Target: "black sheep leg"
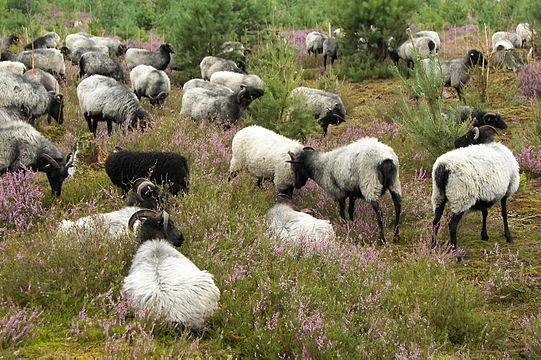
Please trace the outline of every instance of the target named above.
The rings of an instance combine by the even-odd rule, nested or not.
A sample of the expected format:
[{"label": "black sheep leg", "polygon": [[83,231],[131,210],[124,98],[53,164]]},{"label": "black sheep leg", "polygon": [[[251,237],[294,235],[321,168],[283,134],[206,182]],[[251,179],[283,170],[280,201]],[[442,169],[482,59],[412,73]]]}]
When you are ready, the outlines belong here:
[{"label": "black sheep leg", "polygon": [[401,211],[401,197],[398,193],[391,191],[390,191],[393,202],[395,209],[395,218],[394,241],[397,242],[400,240],[399,231],[399,223]]},{"label": "black sheep leg", "polygon": [[482,215],[482,224],[481,239],[487,241],[489,238],[487,233],[486,224],[488,212],[487,207],[485,207],[481,209]]},{"label": "black sheep leg", "polygon": [[111,120],[107,120],[107,131],[109,136],[111,136],[112,132],[112,122]]},{"label": "black sheep leg", "polygon": [[90,132],[94,133],[92,126],[92,118],[87,114],[89,113],[83,113],[84,117],[87,122],[88,126]]},{"label": "black sheep leg", "polygon": [[346,198],[343,198],[338,200],[339,204],[339,213],[341,218],[344,222],[348,222],[347,221],[345,214],[345,204]]},{"label": "black sheep leg", "polygon": [[507,200],[507,196],[506,196],[501,199],[502,216],[504,225],[505,236],[508,243],[512,243],[513,241],[508,225],[507,214],[507,209],[506,204]]},{"label": "black sheep leg", "polygon": [[355,199],[356,201],[355,197],[351,196],[350,195],[349,200],[348,213],[351,221],[352,220],[354,219],[354,215]]},{"label": "black sheep leg", "polygon": [[445,205],[447,201],[445,199],[445,201],[437,206],[435,211],[434,214],[433,224],[432,239],[432,248],[435,248],[436,244],[436,236],[439,230],[441,217],[442,217],[445,206]]},{"label": "black sheep leg", "polygon": [[457,246],[457,235],[456,237],[457,230],[457,226],[464,213],[465,212],[459,212],[461,213],[453,214],[453,215],[449,223],[450,239],[453,250],[456,250]]},{"label": "black sheep leg", "polygon": [[379,202],[374,200],[370,202],[375,212],[380,232],[380,238],[379,243],[383,246],[386,242],[384,235],[382,217],[381,210]]}]

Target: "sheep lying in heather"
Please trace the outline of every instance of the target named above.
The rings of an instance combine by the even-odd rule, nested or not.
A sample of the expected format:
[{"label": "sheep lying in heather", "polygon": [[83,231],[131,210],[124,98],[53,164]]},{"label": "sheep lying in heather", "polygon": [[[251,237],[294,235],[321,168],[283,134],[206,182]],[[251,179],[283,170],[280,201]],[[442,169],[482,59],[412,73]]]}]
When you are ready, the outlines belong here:
[{"label": "sheep lying in heather", "polygon": [[32,67],[41,69],[59,77],[65,77],[65,66],[63,54],[58,49],[45,48],[47,49],[37,49],[33,51],[34,55],[34,63],[32,60],[32,51],[24,51],[17,54],[13,54],[6,51],[2,52],[1,59],[3,62],[4,60],[17,61],[23,63],[27,69],[31,69]]},{"label": "sheep lying in heather", "polygon": [[237,132],[232,141],[232,156],[229,169],[230,174],[235,175],[242,169],[246,168],[250,174],[258,179],[258,186],[264,178],[273,181],[278,192],[285,194],[291,198],[295,184],[295,176],[290,164],[286,162],[289,158],[289,153],[297,154],[301,152],[304,147],[299,142],[287,138],[272,131],[259,126],[254,125],[243,129]]},{"label": "sheep lying in heather", "polygon": [[[440,156],[433,165],[432,176],[433,185],[432,194],[432,205],[434,213],[433,228],[433,247],[435,243],[435,237],[439,229],[440,221],[446,204],[449,203],[449,208],[453,215],[449,223],[450,239],[452,247],[456,249],[457,243],[457,225],[464,214],[468,209],[481,210],[483,216],[481,238],[487,241],[486,221],[488,213],[488,208],[499,200],[501,204],[505,235],[507,241],[512,243],[512,237],[509,230],[507,220],[507,198],[518,190],[520,178],[517,160],[509,149],[500,143],[495,143],[489,133],[485,138],[485,143],[470,142],[472,145],[467,144],[467,135],[459,145],[469,145],[448,152]],[[475,135],[471,139],[478,140],[484,131],[483,129],[475,128],[469,131]]]},{"label": "sheep lying in heather", "polygon": [[237,66],[233,61],[224,59],[219,57],[211,56],[205,56],[200,63],[201,76],[205,80],[209,80],[213,73],[220,71],[227,71],[239,73],[243,74],[245,72],[239,68]]},{"label": "sheep lying in heather", "polygon": [[172,231],[170,226],[166,229],[164,225],[167,214],[153,214],[147,210],[133,214],[130,224],[138,220],[142,221],[140,228],[140,245],[132,261],[131,267],[122,287],[122,293],[127,297],[137,306],[150,311],[158,316],[164,316],[167,320],[177,324],[181,328],[189,328],[197,331],[203,328],[205,320],[217,309],[220,293],[214,282],[214,276],[205,270],[201,270],[172,246],[181,246],[183,237],[176,228]]},{"label": "sheep lying in heather", "polygon": [[170,45],[171,44],[162,44],[157,51],[151,51],[143,49],[130,48],[126,52],[125,58],[128,69],[131,69],[139,65],[148,65],[153,67],[158,70],[165,70],[169,63],[171,59],[170,54],[174,53]]},{"label": "sheep lying in heather", "polygon": [[507,129],[507,125],[499,113],[488,112],[476,109],[469,106],[459,106],[457,111],[449,110],[445,107],[442,111],[442,117],[451,119],[456,122],[464,122],[469,119],[472,120],[472,127],[479,127],[485,125],[489,125],[498,128],[503,129]]},{"label": "sheep lying in heather", "polygon": [[130,79],[133,89],[139,100],[143,97],[149,98],[151,105],[160,105],[164,103],[165,99],[169,96],[171,87],[169,78],[165,72],[148,65],[138,65],[131,70],[130,75]]},{"label": "sheep lying in heather", "polygon": [[22,75],[24,74],[26,70],[26,66],[22,63],[17,61],[9,61],[5,60],[7,61],[1,61],[0,64],[0,72],[8,72],[16,74]]},{"label": "sheep lying in heather", "polygon": [[324,34],[317,32],[310,32],[310,33],[306,35],[305,42],[305,46],[308,53],[309,54],[314,54],[314,57],[315,55],[323,53],[323,44],[324,42],[328,37]]},{"label": "sheep lying in heather", "polygon": [[236,92],[240,91],[242,85],[261,89],[265,89],[265,84],[260,77],[254,74],[242,74],[229,71],[217,71],[212,74],[209,82],[225,86]]},{"label": "sheep lying in heather", "polygon": [[118,81],[124,81],[125,78],[125,74],[121,64],[117,61],[102,53],[98,52],[86,52],[81,57],[79,61],[79,77],[83,77],[85,75],[91,76],[97,74],[111,77]]},{"label": "sheep lying in heather", "polygon": [[329,152],[321,153],[309,147],[305,147],[298,155],[290,151],[290,162],[294,173],[295,187],[299,188],[305,185],[308,178],[313,179],[333,200],[338,201],[340,217],[345,221],[345,200],[349,197],[349,217],[353,221],[354,205],[356,198],[362,198],[371,204],[375,212],[380,232],[380,243],[385,243],[381,210],[378,199],[389,189],[395,208],[395,214],[394,235],[395,241],[399,241],[399,221],[401,209],[401,187],[399,179],[399,166],[398,159],[393,149],[374,138],[363,138],[353,143],[337,148]]}]

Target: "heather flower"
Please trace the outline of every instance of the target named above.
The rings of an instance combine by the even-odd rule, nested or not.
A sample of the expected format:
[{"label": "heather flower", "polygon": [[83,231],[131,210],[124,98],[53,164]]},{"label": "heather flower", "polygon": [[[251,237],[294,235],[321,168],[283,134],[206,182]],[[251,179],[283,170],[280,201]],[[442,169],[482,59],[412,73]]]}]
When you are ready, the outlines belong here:
[{"label": "heather flower", "polygon": [[4,302],[0,304],[0,313],[4,313],[4,317],[0,317],[0,348],[5,349],[12,348],[14,349],[25,345],[30,339],[35,337],[34,329],[36,326],[40,326],[43,321],[41,317],[43,311],[30,308],[22,308],[10,303]]},{"label": "heather flower", "polygon": [[541,175],[541,145],[531,145],[529,146],[522,146],[520,152],[516,157],[521,169],[522,170],[530,173],[537,176]]},{"label": "heather flower", "polygon": [[529,64],[525,64],[520,72],[516,74],[516,78],[522,88],[522,91],[525,96],[532,99],[538,99],[541,94],[541,62],[537,62]]}]

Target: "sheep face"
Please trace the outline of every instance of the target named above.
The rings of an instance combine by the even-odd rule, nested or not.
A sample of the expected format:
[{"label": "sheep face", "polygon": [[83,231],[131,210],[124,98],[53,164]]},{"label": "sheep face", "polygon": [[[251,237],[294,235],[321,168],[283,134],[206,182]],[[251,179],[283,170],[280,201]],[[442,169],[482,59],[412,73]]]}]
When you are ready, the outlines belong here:
[{"label": "sheep face", "polygon": [[506,129],[507,129],[507,125],[499,113],[485,113],[482,118],[482,122],[479,122],[476,118],[473,122],[473,126],[475,127],[479,127],[483,125],[489,125],[495,128]]},{"label": "sheep face", "polygon": [[237,94],[237,101],[241,108],[241,109],[245,109],[250,105],[252,101],[264,95],[264,90],[257,88],[254,87],[241,85],[241,89]]},{"label": "sheep face", "polygon": [[160,213],[152,210],[144,210],[140,210],[133,214],[128,223],[128,227],[132,230],[136,219],[142,222],[140,229],[140,236],[142,242],[149,240],[160,239],[165,239],[174,246],[181,246],[184,240],[182,233],[178,230],[170,218],[168,213],[164,211],[165,212]]},{"label": "sheep face", "polygon": [[49,92],[50,100],[49,110],[48,113],[59,123],[57,124],[62,124],[64,119],[63,116],[63,95],[61,94],[54,94],[53,92]]},{"label": "sheep face", "polygon": [[41,154],[39,159],[39,163],[38,170],[45,172],[49,181],[52,191],[56,196],[60,196],[63,181],[68,177],[68,168],[72,166],[73,162],[73,154],[71,153],[67,155],[65,163],[62,161],[59,163],[47,154]]},{"label": "sheep face", "polygon": [[159,49],[161,52],[168,53],[174,53],[174,52],[169,44],[165,43],[167,44],[162,44]]},{"label": "sheep face", "polygon": [[489,143],[494,141],[493,135],[497,135],[498,134],[495,128],[489,125],[485,125],[480,127],[474,127],[462,136],[456,139],[454,144],[456,148],[466,147],[470,145],[474,145],[478,144]]},{"label": "sheep face", "polygon": [[161,92],[155,97],[149,97],[151,105],[162,105],[169,94],[168,94],[165,92]]},{"label": "sheep face", "polygon": [[320,120],[321,123],[324,124],[338,125],[344,122],[345,122],[345,115],[341,110],[339,104],[334,104],[334,106],[327,109],[326,115],[322,118]]},{"label": "sheep face", "polygon": [[117,49],[116,54],[117,56],[121,56],[125,54],[127,50],[127,46],[124,44],[120,44]]},{"label": "sheep face", "polygon": [[471,66],[484,64],[482,65],[486,66],[488,65],[488,64],[482,53],[475,49],[470,49],[468,56]]},{"label": "sheep face", "polygon": [[309,147],[305,147],[300,154],[295,154],[291,151],[287,152],[289,153],[291,160],[286,161],[291,164],[295,179],[295,188],[299,189],[303,187],[306,183],[310,175],[306,168],[304,164],[305,164],[307,158],[311,153],[315,151],[314,149]]},{"label": "sheep face", "polygon": [[150,181],[144,178],[140,178],[135,180],[133,184],[133,190],[131,194],[128,199],[127,206],[137,206],[148,209],[153,209],[166,208],[165,204],[168,202],[169,195],[161,190],[161,189]]},{"label": "sheep face", "polygon": [[145,128],[147,125],[147,120],[149,120],[149,114],[143,109],[141,109],[133,114],[130,120],[131,122],[131,127],[136,128],[138,124],[140,128]]}]

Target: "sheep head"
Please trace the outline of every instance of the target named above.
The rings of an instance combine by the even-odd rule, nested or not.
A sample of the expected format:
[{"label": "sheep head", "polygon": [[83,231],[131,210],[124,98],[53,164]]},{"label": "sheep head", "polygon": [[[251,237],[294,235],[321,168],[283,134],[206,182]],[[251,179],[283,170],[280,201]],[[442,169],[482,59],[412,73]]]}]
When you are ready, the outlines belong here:
[{"label": "sheep head", "polygon": [[63,99],[63,95],[61,94],[56,94],[53,92],[49,92],[49,105],[48,112],[58,123],[59,124],[63,124],[64,117],[63,116],[63,106],[64,108]]},{"label": "sheep head", "polygon": [[128,199],[127,206],[138,206],[143,208],[156,210],[160,208],[166,208],[166,204],[168,199],[168,194],[164,192],[157,186],[153,183],[147,179],[143,178],[139,178],[134,181],[132,186],[133,190],[131,194]]},{"label": "sheep head", "polygon": [[490,113],[486,112],[482,117],[482,122],[478,122],[477,120],[474,120],[473,125],[479,127],[485,125],[489,125],[495,128],[506,129],[507,125],[499,113]]},{"label": "sheep head", "polygon": [[311,177],[307,169],[306,165],[308,158],[316,151],[310,147],[304,147],[302,151],[298,154],[288,151],[291,160],[287,160],[286,162],[290,163],[294,174],[295,180],[295,188],[299,189],[303,187],[306,183],[309,177]]},{"label": "sheep head", "polygon": [[140,232],[140,237],[142,242],[144,241],[156,239],[165,239],[174,246],[181,246],[184,240],[182,233],[178,230],[170,218],[168,213],[164,211],[161,213],[153,210],[146,209],[140,210],[133,214],[129,220],[128,225],[129,229],[133,230],[134,225],[137,220],[141,221]]},{"label": "sheep head", "polygon": [[60,196],[63,181],[68,177],[68,168],[73,166],[73,162],[74,158],[72,153],[68,154],[65,162],[63,161],[58,162],[49,155],[42,152],[39,156],[38,170],[46,173],[50,185],[52,190],[55,195]]},{"label": "sheep head", "polygon": [[470,145],[474,145],[488,143],[495,141],[493,136],[498,134],[497,130],[492,126],[488,125],[484,125],[480,127],[474,127],[465,134],[455,140],[455,148],[466,147]]}]

